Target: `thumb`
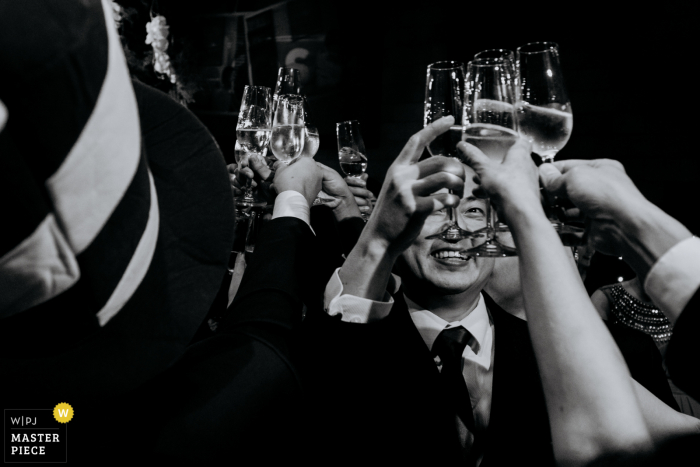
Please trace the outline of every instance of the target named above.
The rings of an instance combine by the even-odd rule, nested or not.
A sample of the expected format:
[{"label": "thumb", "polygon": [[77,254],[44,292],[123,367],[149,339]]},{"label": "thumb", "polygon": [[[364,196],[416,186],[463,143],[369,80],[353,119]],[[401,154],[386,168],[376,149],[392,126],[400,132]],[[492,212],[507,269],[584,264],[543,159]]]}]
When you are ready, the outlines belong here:
[{"label": "thumb", "polygon": [[461,142],[457,144],[457,148],[463,153],[464,158],[464,162],[472,168],[478,174],[482,173],[485,167],[487,167],[491,162],[489,158],[479,149],[477,147],[465,142]]},{"label": "thumb", "polygon": [[565,194],[561,191],[565,191],[564,182],[564,178],[561,173],[554,164],[549,163],[545,163],[539,166],[539,175],[540,181],[544,189],[549,193],[556,195]]}]

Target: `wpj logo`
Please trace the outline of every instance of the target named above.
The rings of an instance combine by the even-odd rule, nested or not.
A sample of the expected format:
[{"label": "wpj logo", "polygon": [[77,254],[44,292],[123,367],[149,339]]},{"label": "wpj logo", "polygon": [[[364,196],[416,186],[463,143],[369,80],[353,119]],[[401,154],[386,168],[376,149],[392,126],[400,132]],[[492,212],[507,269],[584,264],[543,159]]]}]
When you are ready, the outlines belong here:
[{"label": "wpj logo", "polygon": [[4,463],[67,463],[67,423],[73,416],[73,409],[69,404],[61,403],[53,409],[4,409]]}]

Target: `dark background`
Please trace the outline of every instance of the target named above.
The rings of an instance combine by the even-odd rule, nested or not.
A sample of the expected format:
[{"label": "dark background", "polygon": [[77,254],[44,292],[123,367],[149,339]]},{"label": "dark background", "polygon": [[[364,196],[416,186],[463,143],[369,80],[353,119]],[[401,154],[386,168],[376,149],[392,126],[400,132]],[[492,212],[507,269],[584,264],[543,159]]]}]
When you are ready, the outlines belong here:
[{"label": "dark background", "polygon": [[[279,3],[261,0],[212,0],[196,2],[188,14],[254,11],[273,5],[286,7],[288,25],[275,24],[276,34],[291,34],[294,40],[313,34],[322,34],[324,62],[333,64],[336,79],[323,86],[303,90],[310,98],[313,119],[319,128],[321,143],[316,159],[338,170],[335,122],[357,118],[361,122],[369,160],[370,187],[377,193],[386,170],[410,136],[421,128],[426,65],[439,60],[469,61],[477,51],[492,48],[514,48],[531,41],[554,41],[560,44],[561,63],[574,115],[572,138],[556,159],[612,158],[619,160],[647,198],[688,226],[694,233],[700,230],[695,208],[698,197],[698,166],[694,137],[698,103],[695,72],[697,58],[693,25],[697,16],[691,8],[670,2],[640,3],[624,9],[613,6],[614,2],[596,4],[588,2],[475,2],[435,0],[424,2],[297,0]],[[211,129],[227,158],[232,161],[235,115],[219,116],[197,110],[197,104],[190,106]],[[280,66],[284,58],[270,55]],[[317,66],[319,62],[307,64],[311,71]],[[268,85],[275,77],[262,80]]]}]

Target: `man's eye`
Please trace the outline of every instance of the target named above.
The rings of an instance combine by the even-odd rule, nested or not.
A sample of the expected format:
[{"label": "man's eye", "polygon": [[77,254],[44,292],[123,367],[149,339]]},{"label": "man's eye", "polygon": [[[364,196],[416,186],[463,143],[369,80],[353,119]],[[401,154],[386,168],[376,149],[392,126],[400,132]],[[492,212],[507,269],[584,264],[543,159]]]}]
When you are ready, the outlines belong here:
[{"label": "man's eye", "polygon": [[482,208],[476,207],[472,207],[463,211],[464,215],[472,217],[477,216],[482,216],[486,213],[485,212]]},{"label": "man's eye", "polygon": [[444,208],[441,209],[433,212],[432,213],[431,215],[444,215],[446,213],[446,209]]}]

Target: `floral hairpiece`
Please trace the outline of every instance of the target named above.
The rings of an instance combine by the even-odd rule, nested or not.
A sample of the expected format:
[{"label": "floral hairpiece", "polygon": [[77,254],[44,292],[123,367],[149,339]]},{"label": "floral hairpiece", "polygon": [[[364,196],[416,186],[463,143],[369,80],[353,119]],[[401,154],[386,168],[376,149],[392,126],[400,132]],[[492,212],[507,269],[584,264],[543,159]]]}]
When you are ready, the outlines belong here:
[{"label": "floral hairpiece", "polygon": [[171,83],[177,84],[177,77],[167,52],[168,46],[169,27],[164,16],[157,14],[146,26],[147,34],[145,43],[152,45],[154,53],[154,67],[155,71],[168,77]]}]

